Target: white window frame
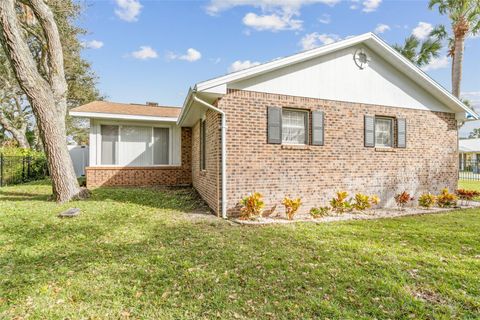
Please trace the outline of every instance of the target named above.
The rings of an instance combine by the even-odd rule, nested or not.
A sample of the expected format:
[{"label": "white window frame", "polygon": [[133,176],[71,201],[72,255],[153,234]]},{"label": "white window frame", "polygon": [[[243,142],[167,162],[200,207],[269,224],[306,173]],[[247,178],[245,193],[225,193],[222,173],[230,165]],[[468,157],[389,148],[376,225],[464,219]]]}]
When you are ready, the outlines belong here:
[{"label": "white window frame", "polygon": [[[102,120],[100,121],[96,121],[92,124],[96,127],[95,151],[96,155],[95,167],[116,167],[120,168],[137,167],[147,168],[150,167],[176,167],[181,165],[181,149],[180,152],[180,164],[173,164],[173,146],[174,142],[173,131],[173,125],[165,124],[156,124],[131,122],[121,121],[123,122],[114,121]],[[120,159],[120,155],[122,151],[123,147],[121,141],[121,134],[122,126],[130,126],[147,127],[151,128],[151,138],[150,143],[153,148],[154,138],[154,128],[169,128],[169,155],[168,164],[153,164],[154,156],[154,149],[151,156],[152,158],[152,164],[148,165],[138,166],[140,165],[128,166],[130,165],[117,164],[111,165],[101,164],[101,125],[114,125],[119,127],[118,148],[118,160]],[[180,142],[181,144],[181,137]]]},{"label": "white window frame", "polygon": [[[282,136],[282,140],[281,144],[283,145],[300,146],[304,146],[309,144],[309,140],[310,136],[309,137],[310,131],[310,111],[308,110],[303,109],[287,108],[282,108],[281,110],[282,114],[281,115],[282,119],[281,130]],[[305,132],[305,141],[302,143],[298,143],[288,142],[284,141],[283,122],[283,112],[286,111],[301,112],[306,115]]]},{"label": "white window frame", "polygon": [[[393,148],[394,146],[394,118],[385,116],[375,116],[374,121],[375,119],[374,123],[375,131],[374,129],[375,135],[374,137],[375,141],[375,147],[378,148]],[[386,145],[380,144],[377,143],[377,127],[376,129],[377,120],[388,120],[390,123],[390,145]]]}]

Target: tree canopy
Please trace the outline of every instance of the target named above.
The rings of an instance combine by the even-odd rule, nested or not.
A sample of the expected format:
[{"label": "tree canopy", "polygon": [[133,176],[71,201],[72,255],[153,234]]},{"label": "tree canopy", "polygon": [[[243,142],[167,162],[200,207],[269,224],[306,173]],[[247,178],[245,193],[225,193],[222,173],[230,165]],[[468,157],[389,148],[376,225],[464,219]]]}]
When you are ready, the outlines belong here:
[{"label": "tree canopy", "polygon": [[[63,50],[65,75],[68,87],[67,94],[67,104],[69,109],[102,98],[97,88],[97,77],[91,68],[90,63],[81,56],[82,44],[80,37],[86,34],[86,30],[76,26],[76,21],[82,12],[82,6],[71,0],[51,0],[48,4],[52,10],[58,27]],[[30,103],[17,81],[4,51],[0,47],[0,83],[3,87],[0,91],[0,125],[5,133],[0,139],[4,141],[11,138],[17,141],[18,146],[25,148],[30,147],[41,147],[38,143],[38,132]],[[37,65],[41,74],[45,74],[48,70],[45,36],[35,16],[29,7],[22,4],[17,4],[19,19],[30,50],[37,61]],[[67,125],[67,133],[78,143],[84,144],[88,142],[85,125],[80,121],[67,116],[65,120]]]}]

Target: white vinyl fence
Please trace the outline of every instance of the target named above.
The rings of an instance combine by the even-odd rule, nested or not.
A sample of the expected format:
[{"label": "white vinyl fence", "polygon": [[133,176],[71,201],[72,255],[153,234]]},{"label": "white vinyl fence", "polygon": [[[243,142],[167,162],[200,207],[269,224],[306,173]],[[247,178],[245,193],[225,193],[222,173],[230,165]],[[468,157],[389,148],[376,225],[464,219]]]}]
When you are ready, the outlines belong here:
[{"label": "white vinyl fence", "polygon": [[85,169],[89,164],[89,150],[88,146],[68,146],[69,151],[73,164],[75,172],[77,177],[84,176],[85,174]]}]

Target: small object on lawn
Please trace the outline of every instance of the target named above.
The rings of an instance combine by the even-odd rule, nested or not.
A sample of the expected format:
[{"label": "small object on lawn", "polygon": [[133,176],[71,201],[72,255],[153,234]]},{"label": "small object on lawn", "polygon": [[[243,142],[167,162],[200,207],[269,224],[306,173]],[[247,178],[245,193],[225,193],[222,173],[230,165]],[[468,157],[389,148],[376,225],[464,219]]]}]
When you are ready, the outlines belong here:
[{"label": "small object on lawn", "polygon": [[71,208],[67,210],[63,212],[62,212],[57,216],[61,218],[70,217],[74,217],[79,215],[80,213],[80,209],[78,208]]}]

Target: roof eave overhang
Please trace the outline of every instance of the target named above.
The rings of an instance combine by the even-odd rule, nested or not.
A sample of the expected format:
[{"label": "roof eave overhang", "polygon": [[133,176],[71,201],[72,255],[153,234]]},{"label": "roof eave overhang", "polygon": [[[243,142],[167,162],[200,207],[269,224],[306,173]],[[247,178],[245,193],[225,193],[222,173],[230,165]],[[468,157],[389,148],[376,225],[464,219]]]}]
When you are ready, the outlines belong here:
[{"label": "roof eave overhang", "polygon": [[204,91],[199,91],[196,86],[192,89],[191,87],[189,90],[186,98],[183,105],[182,110],[179,116],[177,121],[177,125],[183,127],[191,127],[198,119],[200,115],[204,113],[207,108],[203,105],[196,103],[193,98],[196,96],[201,98],[209,103],[214,103],[215,100],[222,97],[227,92],[211,91],[208,90]]},{"label": "roof eave overhang", "polygon": [[156,116],[138,115],[122,114],[110,113],[90,112],[86,112],[70,111],[69,114],[73,117],[78,117],[94,119],[118,120],[128,120],[141,121],[164,122],[173,122],[173,123],[177,122],[177,117],[162,117]]}]

